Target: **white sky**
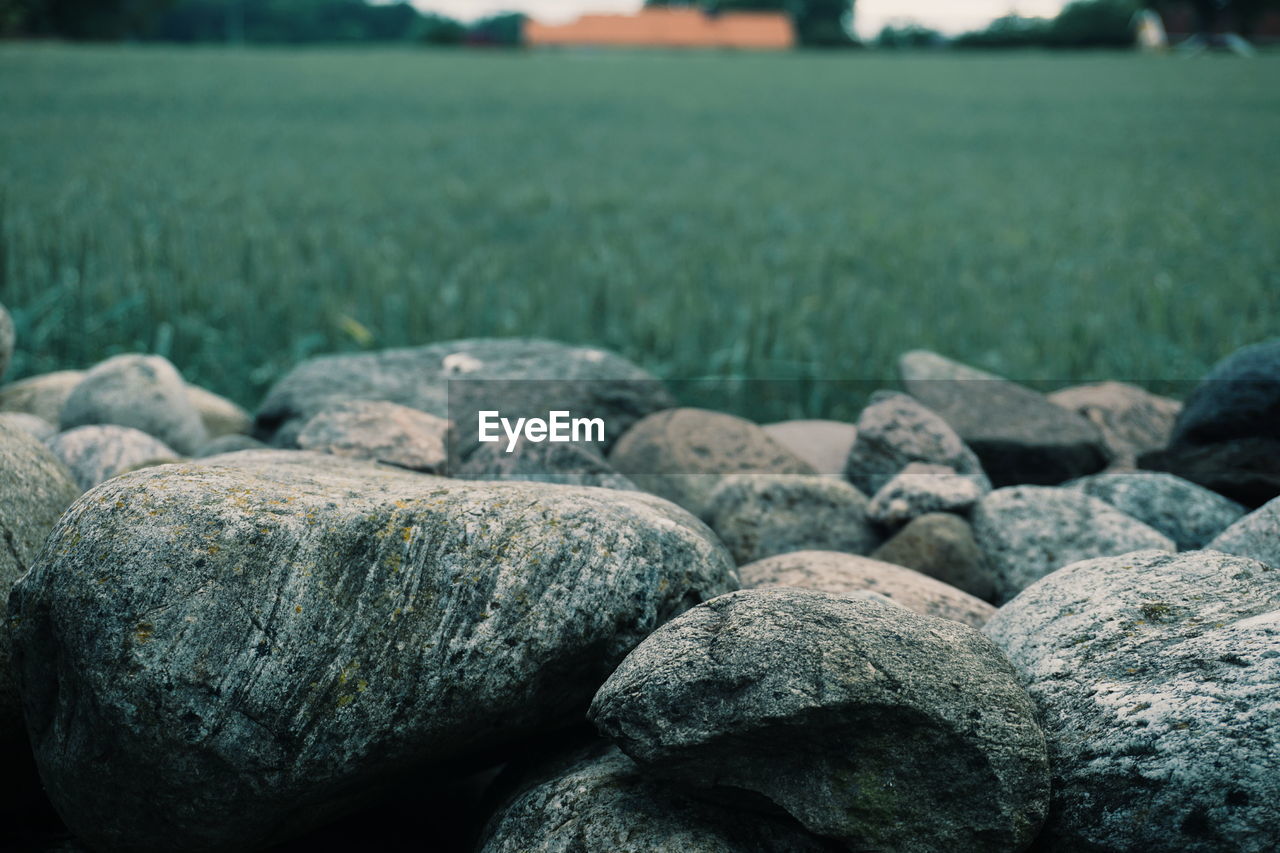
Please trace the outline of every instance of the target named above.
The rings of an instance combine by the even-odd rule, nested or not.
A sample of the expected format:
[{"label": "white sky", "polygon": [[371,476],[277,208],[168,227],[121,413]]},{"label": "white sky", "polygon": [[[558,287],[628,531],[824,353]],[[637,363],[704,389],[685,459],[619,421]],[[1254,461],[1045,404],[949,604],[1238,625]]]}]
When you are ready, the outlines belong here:
[{"label": "white sky", "polygon": [[[995,18],[1013,11],[1026,16],[1053,16],[1061,7],[1065,0],[855,0],[855,27],[863,38],[873,37],[887,23],[900,20],[914,20],[944,32],[953,34],[980,27]],[[556,23],[570,20],[585,12],[630,12],[639,8],[644,0],[412,0],[420,9],[438,12],[464,20],[471,20],[500,11],[521,11],[543,22]]]}]

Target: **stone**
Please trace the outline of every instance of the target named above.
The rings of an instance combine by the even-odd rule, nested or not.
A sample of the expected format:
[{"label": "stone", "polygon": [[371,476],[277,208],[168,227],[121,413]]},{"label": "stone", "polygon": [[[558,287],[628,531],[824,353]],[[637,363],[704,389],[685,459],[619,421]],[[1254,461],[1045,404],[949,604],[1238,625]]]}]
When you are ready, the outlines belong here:
[{"label": "stone", "polygon": [[874,559],[915,570],[985,601],[995,598],[994,576],[982,551],[975,541],[970,524],[965,519],[947,513],[931,513],[916,517],[870,555]]},{"label": "stone", "polygon": [[996,604],[1004,603],[1035,581],[1055,570],[1076,561],[1146,549],[1175,550],[1172,539],[1105,502],[1076,490],[1038,486],[1018,486],[999,489],[988,494],[975,508],[972,518],[974,536],[993,570]]},{"label": "stone", "polygon": [[252,416],[242,407],[230,400],[196,385],[188,384],[186,389],[189,402],[196,410],[205,428],[207,440],[213,440],[226,435],[245,434],[249,432],[252,426]]},{"label": "stone", "polygon": [[1184,446],[1146,453],[1139,458],[1139,465],[1145,469],[1169,472],[1216,492],[1249,508],[1255,508],[1280,495],[1280,440],[1253,437],[1223,441],[1201,446]]},{"label": "stone", "polygon": [[986,479],[963,475],[946,466],[914,462],[909,464],[885,484],[873,497],[868,507],[868,516],[872,521],[887,527],[898,527],[922,515],[939,512],[966,514],[989,489]]},{"label": "stone", "polygon": [[528,780],[495,812],[484,833],[479,853],[664,853],[668,851],[695,851],[699,853],[822,853],[832,848],[784,817],[727,808],[649,777],[618,749],[581,749],[573,755],[528,772]]},{"label": "stone", "polygon": [[330,404],[310,419],[297,435],[298,448],[350,458],[372,460],[412,470],[428,472],[443,472],[448,463],[448,434],[451,426],[448,420],[397,404],[379,401],[348,400]]},{"label": "stone", "polygon": [[158,439],[140,430],[116,425],[94,425],[76,428],[59,434],[47,443],[50,450],[71,472],[80,489],[86,491],[115,476],[145,466],[175,462],[181,457]]},{"label": "stone", "polygon": [[95,849],[256,849],[303,830],[394,784],[403,772],[442,775],[491,760],[579,719],[596,688],[629,651],[665,620],[699,601],[737,587],[733,561],[707,528],[681,509],[644,493],[527,483],[474,483],[301,451],[249,451],[138,472],[109,481],[71,507],[50,538],[45,555],[17,585],[9,603],[15,666],[35,754],[51,797],[73,831]]},{"label": "stone", "polygon": [[1064,388],[1047,395],[1048,401],[1085,417],[1098,427],[1110,459],[1109,469],[1131,470],[1137,467],[1137,458],[1143,453],[1163,448],[1168,444],[1174,422],[1183,406],[1179,401],[1153,394],[1140,387],[1126,383],[1110,381]]},{"label": "stone", "polygon": [[449,341],[420,347],[324,356],[303,361],[272,387],[255,418],[254,436],[281,448],[295,446],[297,434],[306,421],[330,403],[347,399],[375,400],[396,403],[454,421],[458,460],[465,459],[477,446],[477,411],[498,410],[506,417],[546,417],[550,410],[570,411],[573,417],[604,418],[606,427],[603,453],[635,422],[649,413],[674,405],[669,393],[655,377],[614,353],[590,347],[577,347],[544,340],[511,338]]},{"label": "stone", "polygon": [[[6,597],[16,580],[26,572],[38,555],[48,535],[63,512],[80,494],[65,467],[36,439],[26,432],[0,420],[0,596]],[[10,747],[24,740],[19,698],[11,674],[11,650],[8,630],[0,630],[0,743]]]},{"label": "stone", "polygon": [[838,421],[816,420],[793,420],[764,425],[763,430],[773,439],[796,456],[810,465],[816,472],[825,476],[843,477],[845,465],[856,436],[856,428],[851,424]]},{"label": "stone", "polygon": [[1280,498],[1276,498],[1233,523],[1208,544],[1209,549],[1254,559],[1280,570]]},{"label": "stone", "polygon": [[1049,749],[1053,777],[1051,813],[1035,849],[1049,851],[1176,851],[1238,853],[1273,851],[1280,834],[1280,572],[1252,560],[1209,551],[1174,554],[1146,551],[1073,563],[1041,580],[1002,608],[984,629],[1006,652],[1038,706]]},{"label": "stone", "polygon": [[59,424],[62,407],[73,389],[85,376],[85,371],[67,370],[33,376],[0,387],[0,411],[11,412],[23,412],[35,415],[53,424]]},{"label": "stone", "polygon": [[195,452],[208,438],[198,412],[189,399],[186,385],[173,365],[164,357],[135,354],[123,354],[105,360],[90,370],[67,398],[60,415],[60,428],[65,431],[84,425],[111,424],[138,429],[159,439],[179,453],[188,454]]},{"label": "stone", "polygon": [[975,452],[994,487],[1024,484],[1052,485],[1099,471],[1110,461],[1099,428],[1082,416],[1053,404],[1043,394],[992,374],[970,368],[931,352],[919,350],[903,354],[898,365],[907,392],[940,415]]},{"label": "stone", "polygon": [[700,516],[705,512],[711,494],[724,476],[732,474],[815,474],[811,467],[771,438],[757,424],[729,414],[694,408],[677,408],[659,412],[642,419],[619,439],[609,456],[610,465],[642,489],[666,498]]},{"label": "stone", "polygon": [[972,627],[868,600],[845,598],[811,590],[780,588],[737,591],[698,605],[654,632],[624,660],[597,693],[588,715],[599,730],[649,773],[759,807],[760,797],[787,812],[812,833],[837,840],[851,849],[918,852],[948,850],[1016,851],[1030,844],[1044,816],[1049,794],[1045,748],[1031,702],[998,649]]},{"label": "stone", "polygon": [[846,462],[845,476],[867,495],[873,495],[913,461],[946,466],[959,473],[973,476],[985,492],[990,487],[977,457],[956,433],[940,416],[909,396],[896,392],[877,392],[860,415],[856,425],[857,436]]},{"label": "stone", "polygon": [[14,325],[10,314],[3,304],[0,304],[0,379],[5,374],[11,361],[15,345],[15,334]]},{"label": "stone", "polygon": [[868,499],[847,482],[817,475],[777,474],[740,474],[724,476],[709,496],[704,518],[740,564],[798,550],[819,550],[866,554],[876,547],[880,539],[867,520]]},{"label": "stone", "polygon": [[947,584],[905,567],[866,557],[830,551],[808,550],[779,555],[741,566],[739,570],[742,588],[749,589],[783,586],[817,590],[846,597],[860,597],[863,590],[876,593],[913,612],[981,627],[996,610],[990,604]]},{"label": "stone", "polygon": [[1240,348],[1215,365],[1189,395],[1174,427],[1170,447],[1196,446],[1245,439],[1258,438],[1280,443],[1280,337],[1269,341]]},{"label": "stone", "polygon": [[522,436],[517,440],[513,449],[507,453],[506,443],[483,443],[451,474],[462,479],[483,480],[521,480],[631,490],[638,490],[637,486],[626,477],[618,473],[592,445],[580,442],[576,443],[529,442]]},{"label": "stone", "polygon": [[37,416],[22,412],[0,412],[0,423],[27,433],[41,442],[45,442],[57,433],[57,428],[51,423]]},{"label": "stone", "polygon": [[1105,472],[1073,481],[1066,486],[1102,500],[1171,538],[1179,550],[1200,549],[1232,523],[1245,514],[1245,507],[1216,493],[1168,473],[1135,471],[1131,472]]},{"label": "stone", "polygon": [[201,447],[194,456],[199,459],[238,451],[268,449],[267,445],[247,435],[230,433],[211,440]]}]

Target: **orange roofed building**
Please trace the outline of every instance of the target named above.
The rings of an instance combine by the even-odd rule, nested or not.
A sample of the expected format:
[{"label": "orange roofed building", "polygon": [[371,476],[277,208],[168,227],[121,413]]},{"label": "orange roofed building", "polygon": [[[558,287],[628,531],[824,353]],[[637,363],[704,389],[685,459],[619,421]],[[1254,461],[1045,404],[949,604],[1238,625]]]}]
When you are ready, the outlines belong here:
[{"label": "orange roofed building", "polygon": [[788,16],[780,12],[724,12],[712,15],[692,7],[649,7],[633,15],[589,14],[564,25],[548,25],[527,19],[524,30],[525,44],[532,46],[713,48],[772,50],[788,49],[794,45],[794,32]]}]

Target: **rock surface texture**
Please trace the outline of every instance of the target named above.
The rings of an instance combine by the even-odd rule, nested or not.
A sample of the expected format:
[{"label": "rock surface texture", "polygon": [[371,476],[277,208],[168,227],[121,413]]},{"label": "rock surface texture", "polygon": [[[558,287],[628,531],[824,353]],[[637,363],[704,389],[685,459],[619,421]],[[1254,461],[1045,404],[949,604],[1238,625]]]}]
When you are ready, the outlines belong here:
[{"label": "rock surface texture", "polygon": [[115,476],[145,466],[175,462],[180,456],[158,439],[137,429],[114,425],[96,425],[80,427],[61,433],[49,440],[48,447],[69,470],[80,489],[87,490]]},{"label": "rock surface texture", "polygon": [[67,370],[33,376],[0,387],[0,411],[23,412],[35,415],[53,424],[59,424],[62,407],[73,389],[84,377],[84,371]]},{"label": "rock surface texture", "polygon": [[1139,455],[1167,446],[1174,423],[1182,407],[1178,401],[1153,394],[1137,386],[1120,382],[1103,382],[1061,389],[1046,396],[1050,402],[1082,415],[1098,427],[1110,457],[1109,468],[1126,470],[1136,468]]},{"label": "rock surface texture", "polygon": [[1221,532],[1207,547],[1211,549],[1255,559],[1280,570],[1280,498],[1276,498],[1253,512],[1243,517]]},{"label": "rock surface texture", "polygon": [[993,600],[995,590],[994,577],[985,556],[975,541],[970,523],[957,516],[943,513],[932,513],[915,518],[869,556],[875,559],[906,567],[946,583],[985,601]]},{"label": "rock surface texture", "polygon": [[613,667],[661,622],[696,602],[738,585],[729,556],[704,525],[669,503],[643,494],[527,483],[476,483],[445,479],[297,451],[249,451],[119,477],[84,496],[62,518],[41,561],[17,584],[9,605],[16,664],[34,750],[50,795],[75,832],[96,848],[139,850],[241,850],[272,842],[394,782],[400,770],[427,772],[472,761],[572,722]]},{"label": "rock surface texture", "polygon": [[939,512],[966,514],[989,489],[985,476],[961,475],[949,467],[916,462],[909,464],[884,485],[873,497],[868,509],[868,515],[872,521],[890,528],[900,526],[922,515]]},{"label": "rock surface texture", "polygon": [[187,399],[196,410],[205,428],[208,441],[227,435],[247,434],[252,426],[252,416],[242,407],[230,400],[196,385],[187,384]]},{"label": "rock surface texture", "polygon": [[463,479],[482,480],[518,480],[601,487],[637,491],[637,486],[626,477],[618,473],[592,445],[581,443],[528,442],[521,437],[509,453],[506,443],[483,443],[450,474]]},{"label": "rock surface texture", "polygon": [[816,834],[839,840],[852,849],[911,851],[1023,849],[1035,835],[1048,802],[1048,776],[1044,742],[1030,702],[1001,653],[975,630],[955,622],[924,617],[875,601],[843,598],[811,590],[771,589],[731,593],[694,608],[656,631],[629,655],[595,696],[589,715],[598,728],[648,771],[730,799],[766,798]]},{"label": "rock surface texture", "polygon": [[27,433],[41,442],[45,442],[57,433],[57,428],[51,423],[37,416],[23,412],[6,412],[0,411],[0,423]]},{"label": "rock surface texture", "polygon": [[1168,473],[1135,471],[1131,472],[1106,472],[1071,482],[1068,487],[1100,499],[1172,538],[1179,550],[1200,549],[1246,512],[1243,506],[1216,493]]},{"label": "rock surface texture", "polygon": [[1036,850],[1138,853],[1157,850],[1234,853],[1274,851],[1280,835],[1280,572],[1248,559],[1207,551],[1170,554],[1150,551],[1077,563],[1051,574],[1002,608],[984,630],[1006,651],[1040,709],[1053,773],[1052,807]]},{"label": "rock surface texture", "polygon": [[169,361],[159,356],[124,354],[103,361],[88,372],[67,398],[60,415],[60,425],[63,431],[86,425],[109,424],[135,428],[155,437],[182,454],[194,453],[208,438],[199,413],[188,397],[187,387],[179,373]]},{"label": "rock surface texture", "polygon": [[847,458],[856,437],[856,428],[851,424],[839,421],[825,420],[793,420],[769,424],[762,427],[769,436],[811,466],[817,473],[827,476],[843,476]]},{"label": "rock surface texture", "polygon": [[12,357],[15,345],[15,332],[12,318],[5,306],[0,303],[0,380],[5,375]]},{"label": "rock surface texture", "polygon": [[350,400],[331,404],[311,418],[296,437],[299,448],[343,457],[381,462],[412,470],[435,473],[443,472],[447,466],[450,422],[443,418],[393,403],[378,401]]},{"label": "rock surface texture", "polygon": [[1187,398],[1185,405],[1175,424],[1170,446],[1176,447],[1212,444],[1236,439],[1259,438],[1280,441],[1280,338],[1239,349],[1213,367]]}]

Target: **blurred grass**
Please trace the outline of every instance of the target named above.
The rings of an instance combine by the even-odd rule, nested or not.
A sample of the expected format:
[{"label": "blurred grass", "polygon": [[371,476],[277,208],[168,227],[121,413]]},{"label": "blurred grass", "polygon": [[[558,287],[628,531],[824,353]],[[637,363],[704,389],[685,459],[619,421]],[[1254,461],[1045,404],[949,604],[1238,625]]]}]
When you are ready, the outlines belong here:
[{"label": "blurred grass", "polygon": [[839,385],[814,380],[890,378],[898,352],[925,346],[1017,378],[1050,380],[1194,378],[1234,347],[1280,333],[1280,58],[1186,60],[1120,55],[921,56],[536,54],[388,51],[239,51],[8,45],[0,51],[0,298],[15,313],[20,343],[11,377],[90,364],[120,350],[164,353],[190,378],[252,407],[270,383],[297,360],[318,352],[400,345],[476,335],[535,335],[614,348],[664,377],[797,378],[794,395],[740,393],[725,403],[756,419],[850,414]]}]

